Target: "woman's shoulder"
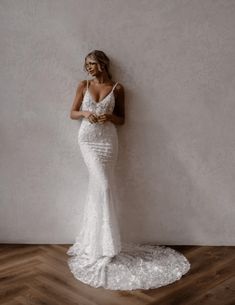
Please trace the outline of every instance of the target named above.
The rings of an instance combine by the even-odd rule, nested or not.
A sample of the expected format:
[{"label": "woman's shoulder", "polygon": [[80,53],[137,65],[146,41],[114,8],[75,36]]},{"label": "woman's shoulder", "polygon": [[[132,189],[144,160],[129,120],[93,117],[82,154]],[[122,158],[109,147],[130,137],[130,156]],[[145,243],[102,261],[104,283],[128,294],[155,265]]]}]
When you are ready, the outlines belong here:
[{"label": "woman's shoulder", "polygon": [[82,86],[86,86],[87,85],[87,81],[89,80],[86,79],[84,80],[80,80],[80,85]]},{"label": "woman's shoulder", "polygon": [[87,85],[87,80],[80,80],[79,82],[78,80],[77,88],[82,89]]},{"label": "woman's shoulder", "polygon": [[87,80],[80,80],[79,82],[78,80],[77,88],[77,92],[83,93],[81,94],[84,95],[87,84]]},{"label": "woman's shoulder", "polygon": [[118,82],[114,82],[114,85],[117,84],[115,88],[117,91],[123,91],[124,89],[124,87],[122,83]]},{"label": "woman's shoulder", "polygon": [[115,83],[116,85],[113,91],[114,91],[114,95],[117,103],[119,99],[124,100],[125,90],[124,92],[124,87],[122,83],[117,82]]},{"label": "woman's shoulder", "polygon": [[80,89],[84,94],[84,89],[88,88],[87,87],[87,80],[80,80],[78,84],[78,88],[80,88]]}]

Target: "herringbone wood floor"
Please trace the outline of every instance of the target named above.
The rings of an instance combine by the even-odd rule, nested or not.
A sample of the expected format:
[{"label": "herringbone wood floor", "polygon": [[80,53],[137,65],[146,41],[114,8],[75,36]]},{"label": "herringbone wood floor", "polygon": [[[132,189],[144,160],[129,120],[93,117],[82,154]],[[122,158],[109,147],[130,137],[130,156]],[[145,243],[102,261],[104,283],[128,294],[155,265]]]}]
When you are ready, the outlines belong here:
[{"label": "herringbone wood floor", "polygon": [[0,247],[0,305],[11,305],[155,305],[235,305],[235,247],[184,246],[170,246],[183,253],[189,260],[191,264],[191,270],[178,281],[169,285],[157,289],[129,291],[116,291],[106,290],[102,288],[93,288],[75,279],[69,269],[67,263],[68,256],[66,254],[69,245],[25,245],[2,244]]}]

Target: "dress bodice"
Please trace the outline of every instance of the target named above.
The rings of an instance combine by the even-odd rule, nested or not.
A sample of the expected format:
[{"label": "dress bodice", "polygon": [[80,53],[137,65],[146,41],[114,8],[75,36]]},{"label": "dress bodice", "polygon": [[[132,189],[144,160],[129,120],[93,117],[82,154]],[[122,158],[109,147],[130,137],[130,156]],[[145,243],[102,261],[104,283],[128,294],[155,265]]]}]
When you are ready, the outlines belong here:
[{"label": "dress bodice", "polygon": [[115,97],[113,92],[115,87],[116,87],[117,83],[113,86],[113,87],[110,93],[107,95],[99,102],[94,101],[89,91],[88,87],[88,85],[82,102],[81,109],[81,110],[86,111],[90,111],[95,113],[98,115],[100,115],[104,113],[112,114],[113,111],[115,106]]},{"label": "dress bodice", "polygon": [[[91,123],[87,118],[83,117],[79,132],[79,139],[83,141],[99,141],[106,142],[110,139],[116,137],[116,128],[115,124],[110,121],[107,121],[103,123]],[[110,93],[107,95],[99,102],[94,101],[89,91],[88,86],[86,91],[81,105],[80,110],[85,111],[91,111],[97,115],[106,114],[112,114],[115,106],[115,97],[113,91],[117,84],[117,82],[113,87]]]}]

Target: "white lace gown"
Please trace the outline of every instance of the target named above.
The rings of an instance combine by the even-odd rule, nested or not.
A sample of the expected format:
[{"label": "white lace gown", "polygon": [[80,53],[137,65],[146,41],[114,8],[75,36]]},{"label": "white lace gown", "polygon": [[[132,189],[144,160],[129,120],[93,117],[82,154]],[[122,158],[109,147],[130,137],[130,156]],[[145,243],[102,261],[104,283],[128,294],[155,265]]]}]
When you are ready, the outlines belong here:
[{"label": "white lace gown", "polygon": [[[90,123],[88,119],[83,118],[78,134],[78,142],[85,163],[89,172],[89,181],[86,202],[84,209],[82,222],[80,231],[76,238],[75,243],[68,249],[67,254],[71,256],[68,260],[68,265],[75,278],[94,287],[103,287],[107,289],[118,290],[128,290],[157,288],[174,282],[180,279],[190,268],[190,263],[184,255],[169,247],[130,243],[125,243],[121,241],[118,219],[118,202],[117,191],[115,188],[115,169],[118,153],[118,139],[116,127],[112,122],[108,121],[104,123]],[[94,101],[89,91],[88,85],[80,110],[87,111],[91,111],[99,115],[105,113],[112,113],[115,105],[115,99],[113,91],[117,84],[116,82],[109,94],[102,100],[98,103]]]}]

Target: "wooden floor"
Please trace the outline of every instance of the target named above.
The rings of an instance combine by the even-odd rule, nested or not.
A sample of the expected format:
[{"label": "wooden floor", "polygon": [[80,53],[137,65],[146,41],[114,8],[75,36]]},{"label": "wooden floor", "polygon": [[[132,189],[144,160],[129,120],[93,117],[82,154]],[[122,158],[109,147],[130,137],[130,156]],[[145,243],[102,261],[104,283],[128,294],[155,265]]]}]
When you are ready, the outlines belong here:
[{"label": "wooden floor", "polygon": [[7,305],[114,305],[215,305],[235,305],[235,247],[183,246],[170,246],[183,253],[189,260],[191,264],[191,270],[178,281],[169,285],[156,289],[146,290],[124,291],[113,291],[100,288],[93,288],[75,279],[69,269],[67,263],[68,256],[66,252],[70,245],[25,245],[0,244],[0,305]]}]

